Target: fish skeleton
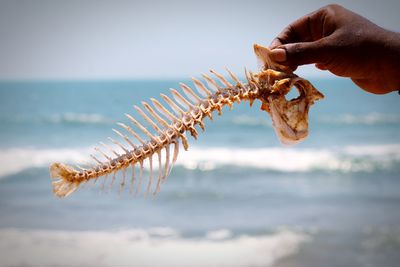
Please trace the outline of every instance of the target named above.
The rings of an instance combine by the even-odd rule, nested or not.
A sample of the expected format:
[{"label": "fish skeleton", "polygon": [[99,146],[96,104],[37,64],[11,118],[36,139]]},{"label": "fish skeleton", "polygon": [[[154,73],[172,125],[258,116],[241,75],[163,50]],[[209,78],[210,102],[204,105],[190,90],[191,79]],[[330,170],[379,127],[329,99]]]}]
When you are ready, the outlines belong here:
[{"label": "fish skeleton", "polygon": [[[308,134],[308,114],[310,106],[316,101],[325,97],[310,82],[296,75],[286,67],[274,62],[270,56],[271,50],[267,47],[255,44],[254,51],[263,66],[259,72],[253,73],[245,70],[246,82],[242,82],[231,71],[227,70],[233,84],[222,75],[213,70],[209,70],[215,78],[202,73],[205,83],[192,77],[195,90],[187,85],[180,82],[181,92],[171,88],[172,98],[164,94],[160,94],[165,104],[151,97],[151,105],[146,102],[142,102],[143,107],[133,106],[148,126],[142,124],[129,114],[125,114],[131,124],[117,123],[122,129],[113,131],[123,140],[125,144],[110,138],[111,146],[101,142],[103,149],[95,148],[98,155],[90,155],[94,162],[90,167],[72,166],[57,162],[50,165],[50,171],[54,194],[59,197],[66,197],[83,185],[90,181],[96,182],[98,178],[104,177],[103,186],[108,176],[112,176],[110,186],[115,182],[117,173],[122,172],[119,191],[122,191],[129,179],[129,192],[138,194],[142,186],[144,162],[148,160],[149,170],[149,177],[145,191],[145,195],[152,191],[154,195],[160,191],[161,185],[167,178],[178,157],[180,143],[186,151],[189,147],[186,133],[197,139],[198,131],[195,126],[199,126],[204,132],[205,128],[203,120],[207,117],[212,120],[215,111],[222,116],[222,108],[227,105],[231,108],[234,103],[249,101],[251,106],[256,99],[261,101],[261,109],[267,112],[271,117],[276,134],[283,144],[295,144],[305,139]],[[300,95],[296,98],[288,100],[284,97],[295,87]],[[154,176],[153,159],[156,155],[157,159],[158,171],[156,181]],[[130,178],[125,176],[130,167]],[[118,147],[121,152],[117,152],[114,147]],[[99,155],[103,156],[103,160],[99,159]],[[136,176],[136,168],[140,173]],[[144,133],[138,134],[138,129]],[[104,149],[109,151],[107,154]]]}]

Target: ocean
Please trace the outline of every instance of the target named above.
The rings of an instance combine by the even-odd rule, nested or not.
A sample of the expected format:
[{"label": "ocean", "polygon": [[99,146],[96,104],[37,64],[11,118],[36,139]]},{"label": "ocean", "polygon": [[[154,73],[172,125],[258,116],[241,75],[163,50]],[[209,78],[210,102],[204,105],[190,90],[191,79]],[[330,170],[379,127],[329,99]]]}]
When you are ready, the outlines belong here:
[{"label": "ocean", "polygon": [[281,145],[273,130],[268,114],[260,110],[258,101],[250,108],[247,102],[224,108],[222,116],[214,115],[214,122],[206,118],[204,134],[201,130],[197,141],[189,136],[189,152],[181,149],[177,163],[158,196],[133,196],[125,192],[118,194],[118,185],[101,191],[98,184],[92,188],[89,184],[63,200],[53,196],[48,168],[53,161],[74,163],[87,160],[94,146],[108,137],[116,137],[111,129],[117,127],[116,122],[128,122],[123,113],[135,114],[133,106],[167,92],[170,87],[178,87],[178,80],[103,81],[42,81],[0,82],[0,266],[263,266],[287,267],[352,266],[398,266],[400,255],[400,96],[395,93],[384,95],[371,95],[360,90],[347,79],[333,78],[309,80],[327,97],[310,108],[309,137],[301,144],[289,147]]}]

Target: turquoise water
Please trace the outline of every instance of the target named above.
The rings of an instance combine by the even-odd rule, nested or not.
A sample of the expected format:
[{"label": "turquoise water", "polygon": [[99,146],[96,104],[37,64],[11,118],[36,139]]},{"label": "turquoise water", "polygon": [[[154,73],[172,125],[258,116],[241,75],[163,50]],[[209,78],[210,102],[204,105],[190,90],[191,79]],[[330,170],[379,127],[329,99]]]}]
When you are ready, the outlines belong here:
[{"label": "turquoise water", "polygon": [[[47,166],[53,161],[78,162],[89,155],[92,146],[110,136],[116,137],[111,130],[118,121],[127,122],[123,113],[135,114],[132,106],[166,91],[171,87],[178,87],[178,81],[100,81],[68,82],[0,82],[0,247],[4,266],[56,266],[52,258],[41,254],[49,250],[59,258],[75,258],[67,266],[91,265],[102,266],[159,266],[158,257],[164,266],[322,266],[385,266],[395,266],[399,260],[400,238],[400,144],[399,140],[400,122],[399,95],[393,94],[378,96],[365,93],[346,80],[337,79],[311,80],[327,96],[310,110],[310,136],[302,143],[293,147],[285,147],[280,144],[272,128],[269,116],[259,109],[259,102],[250,108],[247,102],[237,105],[231,110],[225,108],[221,117],[215,115],[213,123],[206,119],[206,133],[200,133],[198,141],[188,137],[191,146],[188,152],[181,151],[178,162],[157,197],[133,197],[126,193],[118,195],[118,185],[100,194],[98,187],[82,189],[65,199],[53,197]],[[104,249],[105,244],[113,243],[132,250],[125,255],[117,248]],[[163,252],[178,250],[187,258]],[[140,260],[132,256],[137,250],[144,251]],[[89,244],[87,235],[98,241]],[[119,264],[113,262],[114,257],[120,258]]]}]

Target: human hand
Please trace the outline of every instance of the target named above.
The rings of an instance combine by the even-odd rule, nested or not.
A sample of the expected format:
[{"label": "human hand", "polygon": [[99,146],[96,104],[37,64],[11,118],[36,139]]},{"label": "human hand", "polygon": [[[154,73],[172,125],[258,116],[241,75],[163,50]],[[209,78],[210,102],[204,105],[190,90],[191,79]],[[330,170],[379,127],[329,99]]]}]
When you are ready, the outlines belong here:
[{"label": "human hand", "polygon": [[377,94],[382,94],[400,89],[400,34],[383,29],[361,16],[338,5],[329,5],[299,19],[288,26],[273,40],[270,46],[272,50],[271,55],[272,59],[281,64],[288,66],[294,71],[299,65],[314,63],[316,67],[322,70],[328,70],[336,75],[351,78],[353,82],[366,91]]}]

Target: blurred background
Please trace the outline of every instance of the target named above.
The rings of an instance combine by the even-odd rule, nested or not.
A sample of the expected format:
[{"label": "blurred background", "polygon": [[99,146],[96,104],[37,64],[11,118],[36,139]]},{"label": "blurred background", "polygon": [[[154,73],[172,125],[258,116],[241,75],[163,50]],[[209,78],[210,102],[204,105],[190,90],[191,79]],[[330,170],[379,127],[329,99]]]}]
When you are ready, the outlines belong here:
[{"label": "blurred background", "polygon": [[[118,185],[100,194],[99,185],[79,190],[66,199],[53,197],[48,167],[54,161],[77,163],[87,160],[95,145],[109,136],[116,137],[111,130],[118,121],[126,122],[123,113],[134,114],[132,106],[177,86],[180,81],[186,82],[211,68],[223,73],[226,66],[242,77],[244,67],[256,71],[258,67],[252,49],[253,43],[268,44],[288,23],[330,2],[326,1],[167,1],[0,1],[0,266],[274,266],[279,267],[314,266],[397,266],[400,259],[400,140],[400,114],[399,97],[396,93],[380,96],[366,94],[346,79],[336,77],[309,66],[301,67],[296,73],[311,81],[327,97],[311,108],[309,137],[301,144],[290,147],[282,146],[274,133],[268,114],[259,110],[259,102],[250,108],[247,102],[225,110],[221,117],[215,116],[214,122],[206,121],[206,130],[197,141],[190,138],[189,152],[181,151],[177,165],[156,197],[132,197],[126,192],[118,195]],[[338,1],[342,5],[391,30],[399,31],[398,2]]]}]

